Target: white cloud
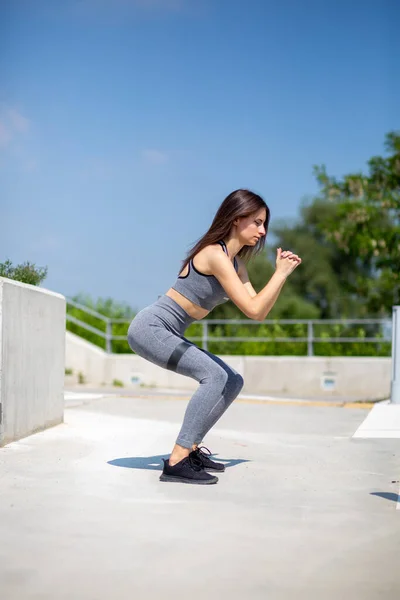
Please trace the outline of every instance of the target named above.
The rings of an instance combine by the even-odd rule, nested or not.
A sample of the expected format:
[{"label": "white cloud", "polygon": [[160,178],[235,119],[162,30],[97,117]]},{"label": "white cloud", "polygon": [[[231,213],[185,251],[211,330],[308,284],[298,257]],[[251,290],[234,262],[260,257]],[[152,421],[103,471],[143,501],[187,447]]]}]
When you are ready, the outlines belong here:
[{"label": "white cloud", "polygon": [[1,118],[0,120],[0,147],[4,147],[8,145],[12,138],[12,136],[10,132],[7,128],[5,124]]},{"label": "white cloud", "polygon": [[165,164],[168,160],[168,155],[161,151],[154,149],[147,149],[142,152],[142,156],[145,161],[149,164],[156,165]]},{"label": "white cloud", "polygon": [[6,106],[0,106],[0,147],[8,147],[14,139],[21,134],[26,133],[28,130],[31,122],[25,117],[15,108]]},{"label": "white cloud", "polygon": [[18,112],[15,108],[10,108],[7,112],[9,121],[11,124],[14,130],[20,132],[24,132],[28,130],[29,126],[29,120]]}]

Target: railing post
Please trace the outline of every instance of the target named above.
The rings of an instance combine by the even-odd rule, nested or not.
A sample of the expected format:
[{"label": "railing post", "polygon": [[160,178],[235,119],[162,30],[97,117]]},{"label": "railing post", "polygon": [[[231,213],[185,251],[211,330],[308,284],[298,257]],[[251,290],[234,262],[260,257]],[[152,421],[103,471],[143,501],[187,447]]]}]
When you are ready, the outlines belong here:
[{"label": "railing post", "polygon": [[112,335],[112,328],[110,319],[109,318],[106,322],[106,351],[109,355],[112,351],[112,339],[111,341]]},{"label": "railing post", "polygon": [[203,330],[202,331],[202,347],[203,349],[208,351],[208,323],[204,321],[202,323]]},{"label": "railing post", "polygon": [[400,404],[400,305],[397,306],[393,306],[392,315],[392,370],[391,393],[391,404]]},{"label": "railing post", "polygon": [[307,344],[308,347],[307,352],[308,356],[312,356],[314,355],[313,350],[313,323],[312,321],[308,321],[308,328],[307,335],[308,339]]}]

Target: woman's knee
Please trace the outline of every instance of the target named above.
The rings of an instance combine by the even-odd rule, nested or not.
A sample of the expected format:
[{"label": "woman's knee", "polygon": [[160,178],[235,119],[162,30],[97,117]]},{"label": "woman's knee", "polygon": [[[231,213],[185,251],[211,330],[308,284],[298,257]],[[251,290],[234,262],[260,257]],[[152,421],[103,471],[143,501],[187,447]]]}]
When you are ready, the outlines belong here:
[{"label": "woman's knee", "polygon": [[244,385],[244,378],[238,373],[234,372],[230,372],[219,366],[210,372],[209,372],[207,376],[202,379],[201,383],[209,384],[218,389],[222,392],[226,392],[230,396],[236,397],[240,392]]},{"label": "woman's knee", "polygon": [[244,380],[242,376],[238,373],[237,372],[236,379],[237,385],[239,389],[239,391],[241,391],[244,385]]},{"label": "woman's knee", "polygon": [[238,373],[233,373],[229,376],[228,380],[228,384],[230,389],[235,395],[239,394],[242,389],[244,385],[244,380],[242,376]]},{"label": "woman's knee", "polygon": [[209,369],[206,375],[201,379],[200,383],[212,385],[214,388],[218,388],[222,391],[226,386],[228,382],[229,377],[227,372],[221,367],[216,365]]}]

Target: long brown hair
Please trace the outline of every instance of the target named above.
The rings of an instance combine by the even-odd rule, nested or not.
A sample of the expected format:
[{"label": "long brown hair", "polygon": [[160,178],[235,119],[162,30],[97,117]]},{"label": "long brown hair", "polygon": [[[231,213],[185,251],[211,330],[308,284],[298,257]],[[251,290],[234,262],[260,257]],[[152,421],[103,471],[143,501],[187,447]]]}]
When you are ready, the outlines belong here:
[{"label": "long brown hair", "polygon": [[[265,230],[267,234],[270,217],[270,211],[264,200],[258,195],[248,190],[242,189],[238,189],[229,194],[220,205],[209,229],[189,252],[186,258],[182,263],[181,272],[195,255],[208,245],[216,243],[229,235],[234,220],[240,217],[246,217],[263,208],[266,210]],[[255,246],[243,246],[237,255],[247,262],[250,258],[258,254],[263,250],[265,243],[266,235],[261,237]]]}]

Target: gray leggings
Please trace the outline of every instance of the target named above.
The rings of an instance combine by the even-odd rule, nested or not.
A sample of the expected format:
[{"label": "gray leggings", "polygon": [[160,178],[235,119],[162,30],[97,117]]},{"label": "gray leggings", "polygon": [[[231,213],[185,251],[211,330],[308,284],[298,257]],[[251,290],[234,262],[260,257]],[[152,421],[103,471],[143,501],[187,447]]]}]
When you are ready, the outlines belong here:
[{"label": "gray leggings", "polygon": [[183,336],[185,330],[194,320],[173,299],[164,295],[151,305],[140,311],[131,322],[128,332],[128,341],[131,348],[135,353],[157,365],[197,380],[200,385],[190,400],[185,413],[183,423],[176,443],[186,448],[191,448],[195,444],[199,444],[243,388],[243,377],[219,358],[211,353],[198,347]]}]

